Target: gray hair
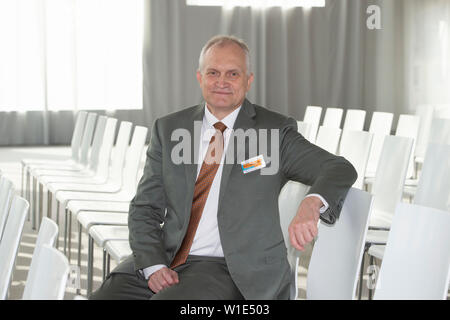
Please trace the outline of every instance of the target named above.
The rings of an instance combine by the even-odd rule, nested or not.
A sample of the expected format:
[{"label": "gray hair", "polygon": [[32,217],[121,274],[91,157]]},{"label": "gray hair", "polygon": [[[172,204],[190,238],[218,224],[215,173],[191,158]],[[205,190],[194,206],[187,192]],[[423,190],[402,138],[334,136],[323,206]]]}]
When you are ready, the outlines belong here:
[{"label": "gray hair", "polygon": [[208,49],[216,45],[223,46],[233,43],[238,45],[244,52],[246,57],[246,61],[247,73],[249,76],[250,72],[250,56],[249,49],[247,45],[243,40],[238,38],[234,36],[226,35],[216,35],[209,40],[203,47],[200,53],[199,60],[199,68],[200,72],[203,69],[204,57]]}]

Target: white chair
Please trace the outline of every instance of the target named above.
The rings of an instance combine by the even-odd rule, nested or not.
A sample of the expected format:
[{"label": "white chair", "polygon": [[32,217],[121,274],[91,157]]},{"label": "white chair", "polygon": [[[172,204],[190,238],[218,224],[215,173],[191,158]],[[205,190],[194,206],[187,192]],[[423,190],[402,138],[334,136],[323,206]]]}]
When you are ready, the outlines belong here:
[{"label": "white chair", "polygon": [[46,217],[44,217],[41,223],[34,250],[23,294],[22,299],[27,300],[34,299],[33,295],[40,292],[38,291],[43,289],[41,288],[37,291],[37,283],[42,281],[42,274],[39,274],[38,269],[38,264],[46,260],[41,257],[41,251],[44,245],[51,247],[55,245],[57,234],[58,236],[58,227],[54,221]]},{"label": "white chair", "polygon": [[113,146],[117,119],[101,116],[97,125],[91,150],[91,154],[88,167],[84,170],[77,172],[72,171],[34,170],[32,172],[33,177],[37,179],[37,192],[39,196],[32,208],[36,208],[33,213],[39,212],[39,217],[42,217],[43,211],[42,205],[43,199],[43,191],[44,187],[54,194],[51,183],[62,183],[93,184],[106,184],[109,174],[109,167],[111,151]]},{"label": "white chair", "polygon": [[129,202],[135,195],[137,184],[137,178],[139,166],[144,147],[148,129],[145,127],[137,126],[136,125],[131,143],[127,150],[126,154],[125,165],[122,171],[123,182],[121,188],[118,192],[98,192],[94,193],[77,191],[62,191],[56,192],[55,201],[56,199],[56,215],[59,216],[59,210],[61,206],[65,212],[64,250],[66,253],[67,244],[67,240],[69,240],[68,244],[69,250],[69,262],[70,260],[71,238],[67,236],[71,234],[72,216],[72,212],[67,209],[68,202],[72,200],[97,201],[124,202]]},{"label": "white chair", "polygon": [[25,286],[25,291],[22,300],[63,300],[69,273],[69,263],[66,257],[59,251],[51,246],[44,244],[41,248],[36,261],[33,256],[32,267],[29,271],[33,273],[33,278],[28,280]]},{"label": "white chair", "polygon": [[48,192],[47,196],[48,200],[47,211],[47,216],[51,216],[52,202],[52,195],[60,191],[77,191],[98,193],[99,192],[119,192],[122,186],[122,172],[124,165],[126,152],[129,143],[132,126],[132,122],[123,121],[120,126],[117,138],[117,141],[111,156],[111,165],[109,168],[109,161],[105,161],[102,166],[105,166],[109,171],[107,180],[101,184],[95,183],[94,179],[91,183],[47,183]]},{"label": "white chair", "polygon": [[340,128],[332,127],[320,126],[317,136],[315,144],[325,150],[336,155],[338,147],[341,134],[342,130]]},{"label": "white chair", "polygon": [[107,255],[106,268],[106,277],[110,272],[110,257],[118,264],[127,258],[132,254],[132,251],[129,244],[129,240],[110,240],[105,243],[104,249]]},{"label": "white chair", "polygon": [[278,201],[280,217],[280,223],[285,243],[287,249],[288,259],[291,271],[290,277],[291,275],[290,297],[292,300],[296,300],[298,296],[298,276],[297,278],[299,259],[299,252],[291,245],[288,232],[288,228],[290,223],[296,214],[301,201],[305,197],[307,190],[307,186],[295,181],[288,181],[283,187],[279,195]]},{"label": "white chair", "polygon": [[365,174],[371,146],[373,137],[373,134],[369,132],[363,131],[343,130],[340,145],[339,151],[339,155],[344,157],[353,165],[356,170],[358,175],[357,179],[353,185],[354,188],[363,189],[364,185],[364,174]]},{"label": "white chair", "polygon": [[56,161],[51,159],[31,159],[25,158],[21,160],[22,168],[22,180],[21,178],[22,186],[22,196],[25,196],[25,185],[24,181],[26,166],[33,164],[43,164],[48,165],[52,164],[61,165],[61,163],[65,165],[73,165],[79,163],[79,156],[82,140],[84,128],[86,121],[88,113],[85,111],[79,111],[77,116],[71,141],[71,158],[67,159],[63,161]]},{"label": "white chair", "polygon": [[407,179],[405,183],[407,185],[417,185],[417,179],[415,179],[416,176],[414,168],[414,152],[418,134],[420,122],[420,118],[418,116],[414,115],[400,114],[395,135],[398,136],[408,137],[413,139],[413,145],[409,163],[406,178]]},{"label": "white chair", "polygon": [[7,219],[12,198],[13,198],[14,192],[13,184],[10,180],[3,176],[1,177],[0,178],[0,241],[1,241],[4,229]]},{"label": "white chair", "polygon": [[432,208],[420,206],[414,204],[400,203],[397,207],[388,240],[375,291],[374,299],[380,300],[401,299],[447,299],[450,276],[450,222],[450,213]]},{"label": "white chair", "polygon": [[7,295],[18,250],[24,224],[29,207],[29,203],[24,199],[18,196],[14,196],[8,216],[4,231],[2,240],[0,244],[0,300],[6,300]]},{"label": "white chair", "polygon": [[312,127],[311,123],[307,123],[302,121],[297,121],[298,131],[300,134],[308,140],[311,138]]},{"label": "white chair", "polygon": [[343,114],[343,109],[341,108],[327,108],[325,114],[322,126],[326,127],[339,128],[341,127],[341,123]]},{"label": "white chair", "polygon": [[392,126],[393,114],[385,112],[373,112],[369,129],[369,132],[373,133],[373,137],[371,149],[369,154],[369,158],[368,162],[365,177],[373,177],[375,174],[379,160],[385,136],[390,135],[390,131]]},{"label": "white chair", "polygon": [[433,106],[429,105],[419,105],[417,108],[415,113],[420,119],[419,129],[418,133],[416,146],[414,154],[417,163],[423,163],[424,156],[427,148],[433,115],[434,110]]},{"label": "white chair", "polygon": [[353,109],[347,109],[343,127],[343,131],[349,130],[358,131],[363,131],[365,122],[366,112],[365,110]]},{"label": "white chair", "polygon": [[[369,229],[366,239],[365,253],[369,250],[372,245],[386,244],[389,231],[395,211],[396,206],[402,199],[404,184],[413,142],[412,138],[401,137],[397,136],[386,136],[384,140],[383,146],[377,171],[371,192],[374,197],[371,216],[369,223]],[[362,285],[360,287],[359,296],[361,299],[362,293]],[[362,265],[364,265],[364,254],[363,259]]]},{"label": "white chair", "polygon": [[[414,198],[414,204],[428,207],[440,210],[450,211],[450,145],[429,144],[425,157],[422,172],[420,176],[416,192]],[[372,245],[368,251],[368,256],[381,260],[383,259],[385,247],[384,245]]]},{"label": "white chair", "polygon": [[392,136],[387,136],[384,140],[383,148],[380,157],[379,165],[377,167],[377,171],[371,192],[374,196],[373,210],[370,222],[370,227],[389,228],[392,221],[392,217],[398,202],[402,201],[403,188],[412,147],[413,141],[411,138]]},{"label": "white chair", "polygon": [[[104,248],[106,242],[110,240],[129,240],[129,233],[128,226],[117,226],[101,225],[97,225],[91,227],[89,231],[88,250],[88,264],[87,287],[87,297],[91,294],[92,290],[93,280],[93,266],[94,258],[93,260],[94,250],[94,243],[103,248]],[[106,258],[105,251],[104,254],[104,262]]]},{"label": "white chair", "polygon": [[430,143],[445,144],[450,144],[450,119],[442,118],[434,118],[432,121],[432,128],[430,132],[429,140],[428,142]]},{"label": "white chair", "polygon": [[335,224],[331,226],[321,222],[319,225],[318,236],[314,246],[308,270],[307,281],[307,299],[338,299],[349,300],[354,299],[365,241],[372,200],[372,195],[359,189],[351,188],[348,193],[343,205],[339,218]]},{"label": "white chair", "polygon": [[304,117],[303,122],[310,123],[311,125],[311,134],[308,139],[311,143],[315,143],[317,133],[320,123],[322,111],[322,107],[318,106],[307,106]]}]

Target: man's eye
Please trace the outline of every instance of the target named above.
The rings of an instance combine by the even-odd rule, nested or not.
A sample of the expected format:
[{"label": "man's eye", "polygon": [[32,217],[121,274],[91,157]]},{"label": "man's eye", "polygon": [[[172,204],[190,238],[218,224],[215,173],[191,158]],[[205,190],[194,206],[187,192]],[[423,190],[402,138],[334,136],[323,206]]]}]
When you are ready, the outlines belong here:
[{"label": "man's eye", "polygon": [[209,70],[208,75],[213,75],[213,76],[217,74],[218,73],[214,71],[210,71]]}]

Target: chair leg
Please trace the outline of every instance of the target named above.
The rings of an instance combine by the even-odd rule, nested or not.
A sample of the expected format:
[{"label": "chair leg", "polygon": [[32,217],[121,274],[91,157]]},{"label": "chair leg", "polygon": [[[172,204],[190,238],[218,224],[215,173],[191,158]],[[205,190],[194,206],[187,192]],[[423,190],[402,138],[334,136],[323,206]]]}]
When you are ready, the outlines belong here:
[{"label": "chair leg", "polygon": [[109,276],[110,272],[110,265],[111,257],[108,252],[107,257],[107,269],[106,276]]},{"label": "chair leg", "polygon": [[25,198],[25,189],[24,191],[25,186],[24,179],[24,174],[25,166],[22,162],[21,173],[21,197]]},{"label": "chair leg", "polygon": [[[56,224],[57,224],[59,228],[60,226],[59,210],[59,206],[56,198],[55,196],[54,202],[53,200],[50,204],[51,209],[53,207],[53,203],[55,203],[56,213]],[[58,234],[56,246],[57,249],[59,249],[59,234]]]},{"label": "chair leg", "polygon": [[89,297],[92,292],[93,278],[93,255],[94,245],[92,237],[88,234],[89,239],[88,242],[88,266],[87,285],[87,297]]},{"label": "chair leg", "polygon": [[32,177],[32,189],[31,193],[32,199],[31,203],[32,219],[32,229],[35,230],[36,230],[36,197],[37,197],[36,193],[37,185],[36,187],[37,181],[38,180],[34,177]]},{"label": "chair leg", "polygon": [[69,263],[71,260],[71,246],[72,240],[71,242],[72,234],[72,212],[66,208],[65,210],[66,218],[68,218],[68,257]]},{"label": "chair leg", "polygon": [[[67,241],[68,227],[67,214],[64,214],[64,254],[67,255]],[[57,202],[58,207],[61,205]]]},{"label": "chair leg", "polygon": [[359,292],[358,299],[360,300],[362,299],[363,281],[364,270],[365,256],[367,249],[367,244],[365,244],[365,245],[362,257],[360,272],[359,287]]},{"label": "chair leg", "polygon": [[[78,246],[77,263],[78,267],[80,271],[80,277],[81,275],[81,250],[82,232],[82,226],[79,222],[78,225]],[[77,291],[78,296],[80,293],[80,289],[82,288],[78,288]]]},{"label": "chair leg", "polygon": [[27,201],[31,202],[30,201],[30,175],[29,170],[30,169],[26,170],[26,197]]},{"label": "chair leg", "polygon": [[103,259],[102,272],[102,274],[103,272],[102,277],[103,282],[106,278],[106,251],[104,247],[103,249]]},{"label": "chair leg", "polygon": [[[371,300],[372,300],[372,295],[373,291],[372,287],[369,287],[368,290],[368,299]],[[374,257],[372,256],[370,256],[370,265],[373,266],[374,264]]]},{"label": "chair leg", "polygon": [[48,189],[47,192],[47,217],[51,219],[52,217],[52,209],[51,211],[52,207],[52,194]]},{"label": "chair leg", "polygon": [[42,222],[43,214],[43,186],[42,184],[38,182],[38,191],[39,195],[38,199],[39,203],[38,208],[39,219],[38,222],[38,226],[40,226]]}]

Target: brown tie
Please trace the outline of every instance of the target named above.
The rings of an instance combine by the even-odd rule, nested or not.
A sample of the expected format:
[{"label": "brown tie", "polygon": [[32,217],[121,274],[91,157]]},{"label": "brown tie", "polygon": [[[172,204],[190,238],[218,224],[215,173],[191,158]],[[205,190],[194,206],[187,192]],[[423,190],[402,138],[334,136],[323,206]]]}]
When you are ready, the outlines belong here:
[{"label": "brown tie", "polygon": [[191,214],[187,231],[180,248],[171,264],[171,268],[181,265],[185,262],[190,251],[197,228],[213,181],[221,160],[223,152],[223,133],[227,127],[222,122],[218,122],[213,125],[216,129],[215,135],[211,138],[206,155],[201,168],[197,179],[195,185],[191,210]]}]

